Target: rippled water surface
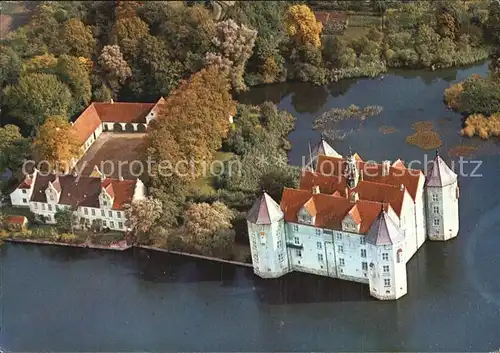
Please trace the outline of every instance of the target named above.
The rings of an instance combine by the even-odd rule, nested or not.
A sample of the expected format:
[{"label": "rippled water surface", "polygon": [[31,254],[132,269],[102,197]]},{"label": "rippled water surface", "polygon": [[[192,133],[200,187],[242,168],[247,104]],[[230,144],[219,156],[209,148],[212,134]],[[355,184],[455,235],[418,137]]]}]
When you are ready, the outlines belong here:
[{"label": "rippled water surface", "polygon": [[[423,159],[425,151],[405,143],[406,137],[413,133],[412,123],[432,120],[443,141],[442,154],[447,161],[459,159],[451,151],[459,145],[474,146],[473,158],[481,162],[477,178],[461,177],[461,229],[458,239],[445,243],[426,243],[408,265],[408,295],[395,302],[382,302],[371,299],[365,285],[301,274],[292,274],[277,280],[262,280],[254,276],[251,270],[140,250],[130,250],[122,253],[41,246],[5,244],[0,248],[1,312],[0,346],[7,351],[358,351],[488,351],[500,348],[500,174],[499,147],[497,143],[466,139],[459,136],[460,116],[446,109],[442,103],[442,92],[451,82],[462,79],[473,73],[485,74],[488,67],[484,64],[472,68],[439,72],[397,72],[386,75],[383,79],[344,81],[328,87],[316,87],[300,84],[287,84],[256,88],[242,96],[241,101],[256,104],[269,99],[298,117],[297,128],[290,136],[293,146],[290,156],[291,163],[299,164],[308,147],[320,135],[312,129],[313,119],[331,107],[344,107],[350,104],[384,106],[383,113],[366,121],[361,128],[333,147],[345,154],[350,148],[366,159]],[[384,134],[379,131],[382,126],[391,127],[394,133]],[[470,173],[475,166],[466,163],[464,173]]]}]

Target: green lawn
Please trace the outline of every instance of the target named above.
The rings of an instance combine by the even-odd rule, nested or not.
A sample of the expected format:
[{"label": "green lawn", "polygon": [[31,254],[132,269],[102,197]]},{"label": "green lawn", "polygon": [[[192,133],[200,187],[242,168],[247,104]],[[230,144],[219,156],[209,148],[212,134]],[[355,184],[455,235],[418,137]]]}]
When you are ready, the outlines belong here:
[{"label": "green lawn", "polygon": [[[199,179],[195,184],[196,187],[202,195],[209,195],[215,193],[214,184],[214,176],[207,167],[207,175]],[[216,152],[213,166],[214,166],[213,171],[217,174],[220,170],[219,166],[221,164],[216,162],[215,161],[219,161],[223,162],[228,160],[232,158],[234,154],[230,152]]]},{"label": "green lawn", "polygon": [[341,37],[350,41],[365,35],[368,33],[369,29],[368,27],[351,27],[349,26],[344,32]]}]

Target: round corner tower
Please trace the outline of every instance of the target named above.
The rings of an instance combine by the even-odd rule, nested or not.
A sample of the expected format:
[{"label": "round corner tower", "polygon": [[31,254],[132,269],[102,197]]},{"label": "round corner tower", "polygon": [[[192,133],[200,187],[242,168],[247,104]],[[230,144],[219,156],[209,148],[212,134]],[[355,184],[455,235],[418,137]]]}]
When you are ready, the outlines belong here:
[{"label": "round corner tower", "polygon": [[276,278],[290,272],[290,268],[288,256],[286,248],[286,240],[284,220],[284,215],[280,207],[267,193],[263,192],[254,204],[247,216],[247,223],[254,273],[263,278]]},{"label": "round corner tower", "polygon": [[446,241],[457,236],[459,229],[459,208],[458,204],[459,194],[458,180],[457,175],[446,164],[436,151],[436,156],[430,166],[425,183],[427,235],[430,240]]}]

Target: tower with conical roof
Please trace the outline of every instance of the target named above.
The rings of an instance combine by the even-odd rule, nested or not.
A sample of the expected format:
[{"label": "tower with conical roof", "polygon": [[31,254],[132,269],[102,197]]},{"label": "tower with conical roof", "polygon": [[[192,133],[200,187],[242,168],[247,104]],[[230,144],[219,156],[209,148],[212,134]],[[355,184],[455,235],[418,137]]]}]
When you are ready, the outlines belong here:
[{"label": "tower with conical roof", "polygon": [[321,136],[321,140],[315,145],[313,149],[309,151],[310,155],[309,155],[305,164],[306,168],[309,168],[315,171],[316,167],[319,154],[320,155],[325,155],[331,157],[342,158],[342,155],[341,155],[331,147],[331,145]]},{"label": "tower with conical roof", "polygon": [[459,210],[458,203],[459,195],[458,180],[457,175],[446,164],[440,156],[438,151],[436,151],[436,156],[429,166],[425,184],[427,236],[431,240],[436,240],[445,241],[457,236],[459,228]]},{"label": "tower with conical roof", "polygon": [[286,239],[284,223],[284,215],[279,205],[264,191],[254,204],[247,216],[247,225],[252,257],[252,261],[255,274],[263,278],[277,278],[291,271],[290,267],[288,255],[286,247]]},{"label": "tower with conical roof", "polygon": [[382,207],[381,212],[366,235],[367,253],[369,261],[369,275],[368,275],[370,291],[371,295],[378,299],[385,300],[392,300],[397,299],[403,296],[407,293],[407,286],[406,263],[404,255],[405,243],[405,238],[404,231],[399,228],[397,224]]}]

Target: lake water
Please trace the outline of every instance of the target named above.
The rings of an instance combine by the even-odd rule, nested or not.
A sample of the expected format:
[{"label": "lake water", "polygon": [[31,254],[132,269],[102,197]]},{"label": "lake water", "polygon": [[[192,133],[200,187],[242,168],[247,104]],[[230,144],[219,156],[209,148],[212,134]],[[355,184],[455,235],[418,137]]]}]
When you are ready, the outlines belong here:
[{"label": "lake water", "polygon": [[[42,246],[5,244],[0,249],[1,320],[0,347],[7,351],[273,351],[489,351],[500,348],[500,194],[500,147],[496,142],[465,139],[459,136],[460,116],[446,109],[442,102],[442,92],[450,83],[475,73],[486,74],[487,64],[466,69],[431,72],[394,72],[382,78],[344,81],[329,87],[313,87],[302,84],[287,84],[255,88],[240,99],[256,104],[269,99],[298,117],[297,128],[290,136],[293,146],[290,155],[291,162],[297,164],[320,135],[311,129],[314,118],[333,107],[380,105],[385,109],[379,116],[368,119],[360,129],[333,146],[344,155],[350,148],[366,159],[423,159],[425,151],[405,143],[406,137],[412,133],[412,123],[419,121],[433,121],[443,141],[442,154],[447,161],[459,158],[447,152],[458,145],[476,146],[475,155],[470,158],[480,160],[479,177],[461,177],[460,226],[459,238],[446,243],[426,243],[408,264],[408,295],[397,301],[383,302],[369,298],[368,286],[302,274],[292,274],[277,280],[262,280],[253,275],[252,270],[135,249],[121,253]],[[396,133],[383,135],[378,129],[383,125],[397,128]],[[474,165],[464,165],[464,173],[471,172]]]}]

